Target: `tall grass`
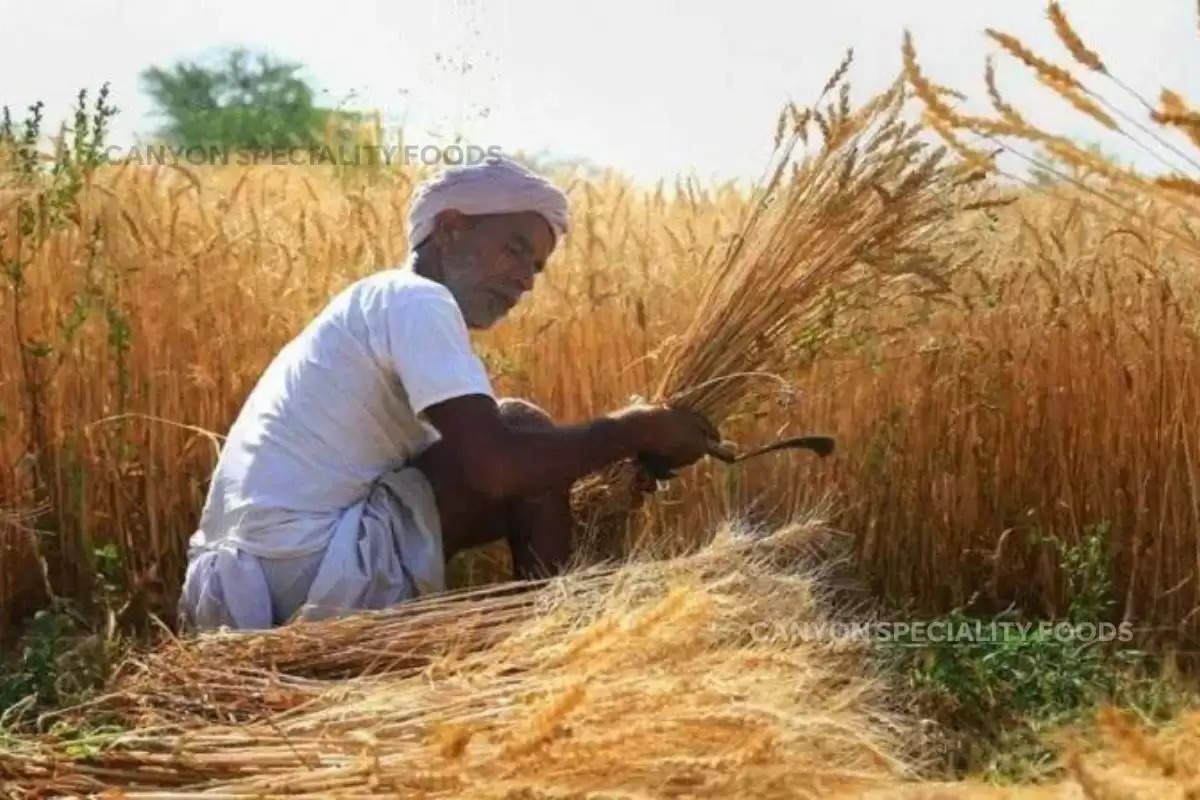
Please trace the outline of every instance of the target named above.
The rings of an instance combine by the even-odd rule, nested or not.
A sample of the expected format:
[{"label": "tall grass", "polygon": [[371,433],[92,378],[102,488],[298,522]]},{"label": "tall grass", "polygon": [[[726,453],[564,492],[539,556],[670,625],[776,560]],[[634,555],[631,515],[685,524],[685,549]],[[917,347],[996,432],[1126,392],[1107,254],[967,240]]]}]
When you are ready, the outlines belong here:
[{"label": "tall grass", "polygon": [[[1063,606],[1060,582],[1028,548],[1047,530],[1074,536],[1087,527],[1107,532],[1116,580],[1123,593],[1122,618],[1169,637],[1194,634],[1200,595],[1196,469],[1196,330],[1197,182],[1186,174],[1200,169],[1195,152],[1197,119],[1179,93],[1163,88],[1160,111],[1127,85],[1077,31],[1057,2],[1049,2],[1045,13],[1060,43],[1077,65],[1134,104],[1132,114],[1067,68],[1035,52],[1009,33],[988,28],[986,35],[1061,100],[1159,165],[1159,174],[1144,174],[1042,127],[1003,98],[990,59],[983,80],[996,117],[966,114],[922,72],[911,37],[905,33],[903,55],[907,80],[926,107],[926,118],[949,146],[980,167],[1025,187],[1038,203],[1020,216],[1013,261],[980,282],[989,311],[963,297],[971,313],[958,328],[988,337],[971,362],[977,404],[969,405],[951,451],[983,480],[976,491],[947,499],[970,511],[969,526],[986,519],[998,535],[989,558],[994,573],[982,586],[995,599],[1036,600],[1050,612]],[[1021,167],[1015,172],[993,160],[1002,153]],[[987,471],[973,465],[982,454],[991,462]],[[975,541],[978,552],[987,553],[989,540]],[[987,570],[973,570],[977,581]]]},{"label": "tall grass", "polygon": [[[1200,380],[1196,318],[1197,244],[1194,199],[1178,187],[1127,174],[1047,133],[1026,133],[1016,139],[1045,148],[1048,184],[1012,185],[1013,205],[981,209],[970,232],[978,252],[946,252],[945,257],[970,261],[939,296],[874,306],[864,291],[784,374],[799,390],[788,404],[765,401],[727,419],[723,433],[746,444],[816,428],[839,436],[839,454],[819,463],[807,454],[774,455],[736,469],[708,462],[685,474],[635,520],[641,535],[693,540],[732,510],[764,522],[833,499],[838,527],[850,534],[861,574],[891,602],[933,612],[971,599],[1054,614],[1070,600],[1045,535],[1076,541],[1089,531],[1105,531],[1123,618],[1170,639],[1200,633]],[[107,166],[91,171],[66,217],[35,240],[0,242],[2,260],[24,262],[21,292],[7,291],[0,319],[0,508],[49,508],[15,525],[0,518],[0,620],[11,622],[46,602],[48,591],[86,606],[95,596],[95,551],[115,543],[129,600],[128,620],[153,612],[170,617],[218,441],[268,360],[341,286],[405,259],[405,208],[419,174],[396,168],[359,175],[310,168],[206,168]],[[613,174],[591,179],[558,173],[553,178],[567,190],[576,221],[528,304],[478,342],[500,392],[531,397],[564,421],[582,419],[654,392],[664,378],[663,346],[682,334],[700,304],[703,284],[747,214],[751,199],[730,186],[701,186],[689,181],[642,191]],[[991,168],[987,149],[1027,124],[1017,111],[986,124],[956,111],[919,68],[910,46],[910,81],[955,152],[973,167]],[[0,229],[16,231],[23,184],[0,186]],[[1101,107],[1093,96],[1047,71],[1049,83]],[[1191,117],[1166,103],[1164,120],[1182,127]]]}]

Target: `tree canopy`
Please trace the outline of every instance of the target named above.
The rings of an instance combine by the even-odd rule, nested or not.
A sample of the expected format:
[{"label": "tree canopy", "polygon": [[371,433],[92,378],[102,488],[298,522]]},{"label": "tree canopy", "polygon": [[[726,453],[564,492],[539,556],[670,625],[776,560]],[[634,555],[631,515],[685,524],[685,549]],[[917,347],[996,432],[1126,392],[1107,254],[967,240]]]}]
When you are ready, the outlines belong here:
[{"label": "tree canopy", "polygon": [[151,66],[140,74],[144,87],[167,121],[159,133],[170,142],[182,145],[221,145],[240,148],[267,149],[308,145],[313,143],[326,112],[313,106],[313,89],[297,73],[303,68],[300,64],[276,60],[266,53],[252,53],[244,48],[233,48],[211,66],[193,62],[180,62],[166,69]]}]

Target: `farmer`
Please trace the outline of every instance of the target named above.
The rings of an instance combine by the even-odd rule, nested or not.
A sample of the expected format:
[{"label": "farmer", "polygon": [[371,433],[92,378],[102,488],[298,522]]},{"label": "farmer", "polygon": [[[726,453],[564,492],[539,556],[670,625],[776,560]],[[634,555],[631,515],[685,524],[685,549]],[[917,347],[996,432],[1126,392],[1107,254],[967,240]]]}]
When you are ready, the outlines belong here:
[{"label": "farmer", "polygon": [[249,396],[221,449],[197,532],[190,539],[189,563],[179,606],[181,628],[262,629],[296,618],[318,619],[355,609],[380,608],[444,588],[444,563],[458,550],[505,537],[519,577],[553,574],[570,556],[570,485],[580,477],[622,459],[648,453],[675,467],[698,461],[717,434],[705,421],[689,413],[658,406],[633,406],[577,426],[556,426],[545,412],[523,400],[496,400],[482,363],[472,350],[467,328],[486,329],[502,318],[528,293],[568,224],[567,199],[557,188],[509,160],[496,159],[477,165],[447,169],[420,187],[412,202],[409,221],[410,260],[401,268],[379,271],[344,290],[273,360]]}]

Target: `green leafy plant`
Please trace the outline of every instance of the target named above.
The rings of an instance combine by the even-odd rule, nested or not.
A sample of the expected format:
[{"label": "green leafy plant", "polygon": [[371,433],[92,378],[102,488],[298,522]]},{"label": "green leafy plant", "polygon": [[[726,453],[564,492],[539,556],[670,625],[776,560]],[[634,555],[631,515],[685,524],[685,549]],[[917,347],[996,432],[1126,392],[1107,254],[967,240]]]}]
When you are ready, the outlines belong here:
[{"label": "green leafy plant", "polygon": [[105,685],[129,643],[119,635],[112,613],[99,625],[92,624],[69,602],[57,598],[50,607],[35,614],[20,640],[13,656],[0,661],[0,735],[6,729],[27,725],[41,711],[68,706],[85,700]]},{"label": "green leafy plant", "polygon": [[934,642],[907,637],[884,644],[884,659],[917,698],[919,712],[938,721],[949,739],[950,767],[956,773],[981,772],[995,779],[1028,779],[1058,768],[1052,748],[1043,741],[1044,731],[1077,721],[1103,701],[1117,701],[1148,708],[1155,717],[1178,702],[1180,696],[1150,675],[1147,655],[1124,642],[1083,641],[1054,632],[1061,622],[1072,626],[1105,620],[1114,603],[1107,550],[1107,524],[1090,526],[1077,544],[1052,537],[1039,537],[1039,541],[1056,547],[1060,571],[1070,600],[1065,620],[1030,620],[1011,610],[993,616],[978,616],[959,606],[935,621],[954,631],[986,631],[989,635]]},{"label": "green leafy plant", "polygon": [[[24,406],[23,426],[27,469],[20,504],[42,509],[35,527],[52,532],[63,525],[49,513],[69,507],[74,466],[63,457],[72,447],[52,439],[48,407],[56,377],[79,344],[87,321],[99,310],[117,379],[115,411],[122,411],[128,388],[127,354],[132,340],[129,314],[122,300],[124,269],[105,257],[102,217],[91,212],[88,199],[94,174],[103,164],[111,118],[119,111],[111,103],[108,84],[104,84],[91,101],[87,89],[79,90],[71,117],[46,148],[42,101],[29,106],[24,119],[15,123],[7,106],[0,117],[0,184],[15,198],[14,225],[0,227],[0,275],[10,313],[0,314],[7,329],[0,334],[10,337],[18,365],[17,380]],[[89,607],[88,591],[92,586],[92,544],[81,529],[74,537],[50,536],[36,540],[43,557],[50,568],[51,579],[84,588],[79,600]],[[85,257],[77,261],[77,273],[55,276],[68,289],[62,311],[50,318],[36,312],[39,298],[31,294],[32,271],[45,269],[45,259],[65,234],[83,241]],[[67,488],[53,478],[54,474],[68,475]]]},{"label": "green leafy plant", "polygon": [[[38,253],[58,231],[81,220],[79,198],[92,173],[102,162],[109,121],[118,111],[109,102],[109,85],[104,83],[90,108],[86,89],[78,92],[73,125],[61,131],[48,164],[38,148],[42,133],[44,103],[39,101],[30,106],[25,120],[15,127],[9,109],[5,106],[0,124],[0,153],[6,156],[8,168],[1,177],[18,192],[16,231],[0,229],[0,252],[4,252],[3,276],[12,297],[11,333],[17,345],[28,414],[31,452],[43,459],[49,450],[44,412],[46,388],[87,316],[87,308],[102,291],[92,279],[92,264],[88,264],[87,281],[73,300],[71,313],[59,322],[58,342],[31,332],[25,311],[27,273]],[[91,252],[95,253],[100,234],[98,226],[91,231]]]}]

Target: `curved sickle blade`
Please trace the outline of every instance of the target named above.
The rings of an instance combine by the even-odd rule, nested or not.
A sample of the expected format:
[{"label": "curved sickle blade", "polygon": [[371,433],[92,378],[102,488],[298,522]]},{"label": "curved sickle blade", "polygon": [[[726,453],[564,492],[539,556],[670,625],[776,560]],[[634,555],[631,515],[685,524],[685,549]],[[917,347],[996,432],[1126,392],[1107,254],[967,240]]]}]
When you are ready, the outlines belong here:
[{"label": "curved sickle blade", "polygon": [[835,448],[835,441],[833,437],[822,435],[807,435],[784,439],[741,454],[735,454],[730,450],[723,447],[715,447],[709,450],[709,454],[729,464],[737,463],[749,458],[784,449],[806,449],[814,451],[821,457],[825,457],[831,454]]},{"label": "curved sickle blade", "polygon": [[[808,449],[823,457],[830,455],[835,449],[835,441],[833,437],[824,435],[807,435],[784,439],[738,455],[724,445],[715,443],[708,448],[708,454],[728,464],[733,464],[771,452],[788,449]],[[651,453],[640,453],[637,459],[640,466],[648,475],[656,480],[669,480],[676,477],[676,473],[663,461]]]}]

